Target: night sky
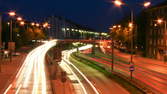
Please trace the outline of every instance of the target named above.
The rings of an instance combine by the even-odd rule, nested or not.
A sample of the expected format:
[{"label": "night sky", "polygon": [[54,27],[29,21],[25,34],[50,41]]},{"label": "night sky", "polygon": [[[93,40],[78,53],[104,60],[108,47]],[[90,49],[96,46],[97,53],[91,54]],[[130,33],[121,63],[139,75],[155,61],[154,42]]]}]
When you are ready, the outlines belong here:
[{"label": "night sky", "polygon": [[[107,31],[107,28],[111,25],[117,22],[123,17],[129,14],[128,9],[129,11],[129,9],[125,7],[119,8],[115,7],[111,2],[111,0],[0,0],[0,14],[2,11],[5,15],[6,12],[10,10],[14,10],[25,18],[29,20],[40,20],[41,18],[53,15],[62,16],[75,22],[79,24],[88,26],[98,31]],[[134,11],[138,13],[142,8],[143,7],[139,5],[145,0],[122,0],[124,1],[133,7]],[[161,2],[165,0],[152,0],[152,2],[154,5],[160,2]]]}]

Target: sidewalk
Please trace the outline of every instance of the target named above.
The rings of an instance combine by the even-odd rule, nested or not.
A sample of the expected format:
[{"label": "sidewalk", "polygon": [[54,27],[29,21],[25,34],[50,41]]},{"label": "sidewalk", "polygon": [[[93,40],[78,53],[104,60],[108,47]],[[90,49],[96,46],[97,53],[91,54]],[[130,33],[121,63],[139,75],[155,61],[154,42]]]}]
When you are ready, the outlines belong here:
[{"label": "sidewalk", "polygon": [[[162,66],[167,67],[167,61],[165,64],[164,61],[162,61],[154,59],[143,57],[139,56],[134,54],[133,57],[134,64],[137,63],[144,63],[151,64],[158,65]],[[115,49],[114,52],[117,56],[124,58],[130,61],[130,59],[131,55],[127,53],[120,52],[119,50]]]},{"label": "sidewalk", "polygon": [[[133,72],[133,77],[135,81],[135,82],[140,83],[137,85],[141,86],[139,85],[143,86],[143,89],[146,90],[148,89],[148,92],[152,91],[153,92],[156,94],[166,94],[167,90],[166,91],[167,85],[167,69],[167,64],[163,64],[165,63],[162,61],[157,60],[148,58],[140,57],[142,56],[133,55],[133,60],[135,68],[134,68],[135,70]],[[122,63],[121,61],[124,61],[128,62],[130,61],[130,57],[131,55],[127,53],[120,52],[120,51],[116,49],[114,50],[115,58],[116,59],[117,59],[114,64],[114,71],[118,72],[119,73],[124,75],[125,76],[130,77],[130,69],[129,71],[130,65],[127,63]],[[98,58],[98,62],[101,63],[105,63],[110,66],[111,64],[112,59],[110,57],[110,59],[102,57],[103,58]],[[112,52],[111,49],[105,49],[108,55],[109,54]],[[120,61],[118,60],[122,60]]]},{"label": "sidewalk", "polygon": [[[139,63],[144,64],[142,63],[149,64],[158,65],[162,66],[167,67],[167,61],[165,64],[164,61],[162,61],[158,60],[145,57],[142,57],[134,54],[133,56],[133,60],[134,64],[141,64]],[[122,52],[121,53],[118,49],[114,49],[114,54],[117,56],[122,57],[122,58],[127,60],[129,63],[131,55],[131,54],[126,53]],[[112,53],[111,49],[105,48],[107,51],[107,52]]]},{"label": "sidewalk", "polygon": [[[56,79],[52,79],[51,82],[52,86],[53,94],[74,94],[74,88],[71,83],[71,82],[67,77],[67,79],[63,84],[61,77],[62,68],[61,70],[58,66],[58,69],[55,75],[54,74],[55,78]],[[49,69],[51,70],[50,67]],[[51,74],[50,75],[51,77]]]},{"label": "sidewalk", "polygon": [[55,63],[50,57],[49,59],[49,55],[46,59],[46,62],[49,74],[51,84],[52,88],[53,94],[75,94],[74,87],[68,77],[66,77],[66,80],[63,84],[62,80],[62,76],[61,72],[63,71],[60,67],[60,66],[55,64],[51,64],[51,61]]},{"label": "sidewalk", "polygon": [[12,56],[12,61],[10,61],[10,58],[6,58],[0,59],[1,68],[0,77],[0,94],[2,94],[2,93],[7,87],[11,82],[11,80],[12,82],[14,78],[21,66],[24,61],[24,60],[26,57],[27,53],[25,51],[32,49],[29,47],[24,47],[22,48],[20,49],[22,50],[19,50],[20,55],[18,56]]}]

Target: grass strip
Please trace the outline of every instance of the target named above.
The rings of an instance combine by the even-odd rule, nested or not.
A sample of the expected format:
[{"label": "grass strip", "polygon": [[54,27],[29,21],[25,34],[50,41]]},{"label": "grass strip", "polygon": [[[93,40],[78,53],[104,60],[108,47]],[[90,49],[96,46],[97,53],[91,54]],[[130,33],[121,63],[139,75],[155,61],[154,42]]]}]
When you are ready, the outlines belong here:
[{"label": "grass strip", "polygon": [[115,81],[123,87],[131,93],[129,94],[144,94],[144,92],[135,86],[133,85],[129,82],[122,78],[121,78],[118,76],[114,74],[113,74],[107,70],[105,68],[102,64],[101,66],[100,63],[93,61],[92,61],[87,58],[84,58],[86,57],[82,54],[78,53],[73,53],[72,55],[71,53],[70,61],[76,63],[74,62],[83,63],[97,70],[102,73],[106,76],[110,78]]},{"label": "grass strip", "polygon": [[[87,54],[89,56],[94,58],[101,58],[101,57],[104,57],[109,59],[112,59],[112,57],[110,55],[105,54],[101,52],[99,49],[95,49],[95,54],[91,54],[91,53],[90,54]],[[114,55],[114,61],[117,61],[125,64],[129,64],[129,62],[126,59],[118,57],[118,56]],[[109,60],[106,60],[106,61],[109,61]],[[105,60],[105,59],[104,59]]]}]

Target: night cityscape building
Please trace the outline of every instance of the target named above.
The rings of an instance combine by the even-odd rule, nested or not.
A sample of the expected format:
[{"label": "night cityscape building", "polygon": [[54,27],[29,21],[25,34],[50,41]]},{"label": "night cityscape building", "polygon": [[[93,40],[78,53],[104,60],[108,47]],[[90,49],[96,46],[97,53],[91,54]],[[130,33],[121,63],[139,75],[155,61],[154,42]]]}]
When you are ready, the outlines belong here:
[{"label": "night cityscape building", "polygon": [[82,26],[72,22],[69,20],[65,19],[61,17],[55,16],[50,16],[52,17],[48,17],[46,21],[50,24],[50,27],[47,32],[49,37],[60,39],[85,39],[94,38],[98,38],[102,35],[103,37],[103,35],[107,35],[107,33],[102,33],[102,34],[99,32],[94,31],[96,30],[90,29],[87,27]]},{"label": "night cityscape building", "polygon": [[[167,2],[165,2],[161,4],[151,8],[147,10],[146,9],[147,19],[148,23],[145,29],[146,33],[145,31],[146,39],[146,56],[154,58],[160,60],[165,60],[166,54],[167,38],[166,26],[167,14],[166,15],[167,11],[167,5],[166,7]],[[160,22],[159,24],[158,19],[162,19],[163,22],[162,23]]]},{"label": "night cityscape building", "polygon": [[[157,5],[149,8],[148,9],[144,9],[135,19],[135,24],[136,24],[134,32],[134,36],[133,40],[134,42],[134,46],[136,54],[139,54],[148,57],[160,60],[166,60],[167,42],[166,22],[167,20],[167,2],[163,2],[163,3]],[[123,27],[121,28],[124,33],[121,34],[126,38],[124,39],[125,43],[123,44],[126,44],[127,39],[128,41],[129,33],[126,37],[126,32],[129,32],[127,28],[128,28],[129,17],[126,17],[117,24],[119,24]],[[161,19],[162,21],[163,22],[158,22],[158,19]],[[124,46],[127,46],[127,51],[128,49],[130,44]],[[119,31],[118,29],[117,32]]]}]

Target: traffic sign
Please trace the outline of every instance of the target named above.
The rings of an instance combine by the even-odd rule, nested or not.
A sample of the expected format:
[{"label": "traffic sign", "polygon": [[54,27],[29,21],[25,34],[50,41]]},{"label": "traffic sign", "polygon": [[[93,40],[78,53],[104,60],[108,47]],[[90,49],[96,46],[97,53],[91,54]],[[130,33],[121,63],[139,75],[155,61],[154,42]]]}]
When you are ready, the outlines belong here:
[{"label": "traffic sign", "polygon": [[130,71],[134,71],[135,70],[134,65],[131,65],[129,68]]}]

